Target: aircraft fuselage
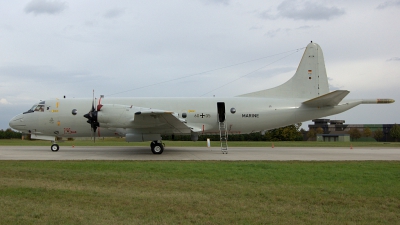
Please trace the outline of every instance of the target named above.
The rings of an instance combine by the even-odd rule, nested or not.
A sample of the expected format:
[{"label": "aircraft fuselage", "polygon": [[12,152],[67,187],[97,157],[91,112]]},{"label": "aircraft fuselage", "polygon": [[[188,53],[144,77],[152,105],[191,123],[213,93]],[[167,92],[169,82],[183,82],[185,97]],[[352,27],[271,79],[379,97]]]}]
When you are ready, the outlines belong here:
[{"label": "aircraft fuselage", "polygon": [[[193,127],[200,134],[219,134],[219,115],[218,110],[222,110],[225,114],[225,121],[228,133],[233,134],[241,134],[261,131],[292,124],[301,121],[305,121],[342,112],[359,104],[360,100],[352,103],[347,103],[333,107],[324,107],[316,109],[315,107],[309,107],[302,104],[305,99],[285,99],[251,98],[234,97],[230,98],[101,98],[101,105],[122,105],[164,110],[174,112],[176,117],[184,121],[189,127]],[[91,129],[83,115],[89,112],[92,103],[92,99],[54,99],[44,101],[44,107],[43,111],[37,111],[21,114],[14,117],[10,123],[14,127],[23,132],[41,135],[64,137],[86,137],[91,136]],[[104,137],[117,136],[123,136],[128,132],[120,127],[110,127],[100,123],[99,130],[96,135]],[[169,131],[157,131],[162,134],[173,134]],[[150,127],[148,131],[150,134],[155,127]],[[139,132],[146,132],[146,129],[142,127]],[[184,134],[188,134],[191,132],[185,132]]]}]

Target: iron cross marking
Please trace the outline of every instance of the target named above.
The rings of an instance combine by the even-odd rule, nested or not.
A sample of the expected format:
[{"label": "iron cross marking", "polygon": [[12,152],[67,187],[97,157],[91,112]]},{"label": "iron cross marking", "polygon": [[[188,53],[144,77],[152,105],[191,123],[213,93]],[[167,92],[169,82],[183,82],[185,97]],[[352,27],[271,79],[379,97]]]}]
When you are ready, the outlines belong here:
[{"label": "iron cross marking", "polygon": [[203,112],[200,116],[201,118],[205,118],[203,117],[205,116]]}]

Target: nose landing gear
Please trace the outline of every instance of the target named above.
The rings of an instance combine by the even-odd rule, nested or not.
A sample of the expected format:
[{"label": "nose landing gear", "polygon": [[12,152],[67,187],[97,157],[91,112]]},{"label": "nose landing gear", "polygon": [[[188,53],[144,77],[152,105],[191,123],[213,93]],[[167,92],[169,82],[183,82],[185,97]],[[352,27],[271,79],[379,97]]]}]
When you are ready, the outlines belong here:
[{"label": "nose landing gear", "polygon": [[56,152],[59,150],[59,145],[55,143],[54,142],[51,146],[51,151]]},{"label": "nose landing gear", "polygon": [[152,141],[150,145],[152,153],[155,154],[162,154],[165,146],[164,145],[161,141],[160,141],[154,140],[156,141]]}]

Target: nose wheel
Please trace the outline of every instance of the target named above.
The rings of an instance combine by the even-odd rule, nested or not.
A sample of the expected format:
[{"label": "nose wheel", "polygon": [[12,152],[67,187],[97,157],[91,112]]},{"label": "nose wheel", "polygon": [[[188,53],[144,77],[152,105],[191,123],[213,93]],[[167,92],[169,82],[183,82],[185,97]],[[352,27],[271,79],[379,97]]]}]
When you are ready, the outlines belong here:
[{"label": "nose wheel", "polygon": [[164,144],[160,141],[152,141],[150,145],[152,153],[155,154],[162,154],[164,149]]},{"label": "nose wheel", "polygon": [[51,147],[51,151],[56,152],[59,150],[59,145],[57,144],[52,144]]}]

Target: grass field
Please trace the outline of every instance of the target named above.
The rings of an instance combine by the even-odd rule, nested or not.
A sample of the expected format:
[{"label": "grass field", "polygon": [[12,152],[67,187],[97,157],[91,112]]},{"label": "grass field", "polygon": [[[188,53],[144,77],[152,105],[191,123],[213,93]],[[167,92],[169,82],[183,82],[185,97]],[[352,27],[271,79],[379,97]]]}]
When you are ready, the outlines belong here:
[{"label": "grass field", "polygon": [[[149,161],[145,162],[133,161],[0,161],[0,224],[242,224],[400,224],[400,162],[297,162],[255,162],[185,161]],[[275,147],[348,147],[351,143],[352,147],[400,147],[400,143],[358,142],[345,143],[331,142],[274,142]],[[122,139],[109,138],[96,140],[96,144],[89,140],[80,140],[60,142],[60,146],[148,146],[149,142],[127,143]],[[50,141],[0,140],[0,145],[23,145],[50,146]],[[229,147],[270,147],[272,142],[229,142]],[[206,142],[165,141],[166,146],[206,146]],[[211,142],[211,146],[219,146],[219,142]]]},{"label": "grass field", "polygon": [[[318,142],[312,141],[286,142],[265,142],[261,141],[257,142],[235,141],[228,141],[229,147],[271,147],[273,143],[275,147],[348,147],[351,145],[354,147],[391,147],[400,148],[400,142],[392,142],[388,143],[380,142]],[[79,146],[149,146],[149,142],[132,142],[128,143],[122,138],[98,138],[95,143],[91,140],[79,140],[59,142],[57,143],[61,146],[72,146],[70,145]],[[13,139],[0,139],[0,145],[23,146],[51,146],[51,141],[33,140],[33,141]],[[206,147],[207,145],[206,141],[199,141],[195,142],[189,141],[164,141],[166,146],[177,147],[185,146],[196,147]],[[216,147],[220,146],[220,142],[212,141],[211,143],[211,147]]]},{"label": "grass field", "polygon": [[213,162],[150,161],[146,162],[126,161],[0,161],[0,224],[384,224],[400,224],[400,162]]}]

